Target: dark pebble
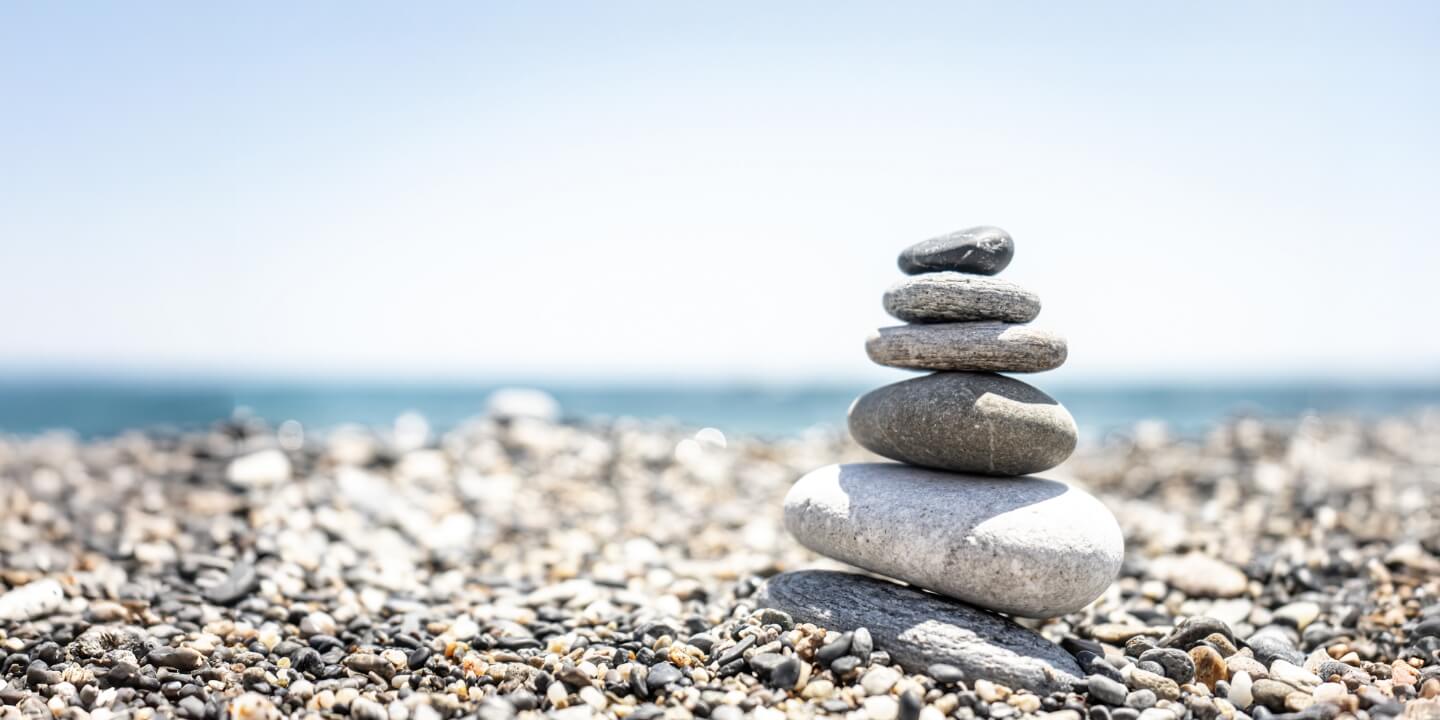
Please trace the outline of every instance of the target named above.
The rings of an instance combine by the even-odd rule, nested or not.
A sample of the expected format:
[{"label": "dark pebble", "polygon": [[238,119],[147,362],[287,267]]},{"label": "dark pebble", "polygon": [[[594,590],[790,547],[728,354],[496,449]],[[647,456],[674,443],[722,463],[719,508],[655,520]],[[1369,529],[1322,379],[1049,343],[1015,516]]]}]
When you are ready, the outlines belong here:
[{"label": "dark pebble", "polygon": [[1013,258],[1014,246],[1012,238],[1002,229],[988,226],[977,226],[923,241],[904,249],[898,259],[898,266],[906,275],[940,271],[953,271],[987,275],[993,275],[1003,270]]},{"label": "dark pebble", "polygon": [[774,624],[787,631],[794,628],[794,622],[793,618],[790,614],[780,610],[771,608],[765,608],[760,611],[760,620],[761,624]]},{"label": "dark pebble", "polygon": [[899,720],[918,720],[923,705],[921,696],[912,689],[902,694],[899,699]]},{"label": "dark pebble", "polygon": [[830,665],[830,669],[838,678],[842,678],[851,674],[861,665],[861,660],[853,655],[847,655],[836,660]]},{"label": "dark pebble", "polygon": [[824,645],[815,652],[815,661],[827,666],[836,659],[845,655],[850,651],[853,633],[847,632],[842,634],[836,639]]},{"label": "dark pebble", "polygon": [[744,652],[755,645],[756,641],[755,636],[751,635],[738,642],[733,646],[722,653],[716,660],[716,664],[721,667],[726,666],[741,658]]},{"label": "dark pebble", "polygon": [[1163,668],[1161,674],[1181,684],[1191,683],[1195,676],[1195,665],[1187,652],[1176,648],[1157,648],[1144,652],[1139,659],[1141,663],[1154,662]]},{"label": "dark pebble", "polygon": [[225,606],[233,605],[248,597],[259,588],[259,577],[253,565],[247,562],[240,562],[234,566],[225,580],[213,587],[206,589],[203,594],[204,599],[213,604]]},{"label": "dark pebble", "polygon": [[60,672],[49,670],[47,665],[43,662],[37,660],[28,667],[25,675],[27,684],[33,685],[53,685],[62,682],[62,676]]},{"label": "dark pebble", "polygon": [[1220,620],[1211,617],[1197,616],[1185,620],[1168,635],[1164,637],[1156,644],[1160,647],[1170,647],[1188,650],[1210,635],[1218,632],[1233,643],[1235,639],[1233,632],[1227,624]]},{"label": "dark pebble", "polygon": [[533,637],[519,636],[508,636],[497,639],[496,646],[501,649],[508,650],[536,649],[541,647],[542,643],[537,639]]},{"label": "dark pebble", "polygon": [[793,656],[789,656],[772,668],[769,674],[769,684],[773,687],[786,690],[794,689],[799,680],[802,668],[800,658]]},{"label": "dark pebble", "polygon": [[961,669],[955,666],[943,663],[931,664],[927,669],[927,673],[939,683],[944,684],[957,684],[965,681],[965,674]]},{"label": "dark pebble", "polygon": [[663,662],[650,667],[646,681],[651,689],[659,689],[671,684],[679,682],[683,676],[682,672],[674,665],[668,662]]},{"label": "dark pebble", "polygon": [[193,649],[184,648],[158,647],[151,650],[147,656],[147,661],[155,665],[186,671],[199,669],[205,665],[205,657]]},{"label": "dark pebble", "polygon": [[555,677],[573,687],[578,688],[593,685],[591,677],[574,665],[565,665],[556,672]]},{"label": "dark pebble", "polygon": [[194,696],[189,696],[180,700],[177,707],[179,714],[191,718],[198,720],[205,717],[206,711],[206,707],[204,701]]},{"label": "dark pebble", "polygon": [[1113,706],[1123,705],[1128,694],[1128,690],[1124,684],[1113,679],[1099,674],[1092,674],[1086,679],[1088,695],[1095,702]]},{"label": "dark pebble", "polygon": [[770,674],[777,666],[785,660],[785,656],[778,653],[759,653],[747,659],[750,667],[763,677]]}]

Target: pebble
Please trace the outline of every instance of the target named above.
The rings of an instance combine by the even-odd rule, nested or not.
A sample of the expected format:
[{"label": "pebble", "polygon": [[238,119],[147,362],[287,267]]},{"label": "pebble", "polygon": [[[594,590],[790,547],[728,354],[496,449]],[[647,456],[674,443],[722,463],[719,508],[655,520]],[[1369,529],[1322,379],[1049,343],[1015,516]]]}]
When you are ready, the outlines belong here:
[{"label": "pebble", "polygon": [[860,685],[868,695],[876,695],[888,693],[893,686],[901,679],[899,673],[889,667],[875,667],[861,677]]},{"label": "pebble", "polygon": [[292,475],[292,465],[285,453],[277,449],[268,449],[237,457],[230,462],[226,470],[226,475],[230,482],[247,487],[268,487],[290,480]]},{"label": "pebble", "polygon": [[189,671],[199,669],[205,665],[205,657],[195,650],[187,648],[157,647],[149,651],[146,660],[154,665],[168,667],[183,671]]},{"label": "pebble", "polygon": [[681,670],[670,662],[661,662],[651,667],[646,679],[648,686],[657,689],[680,681],[683,677]]},{"label": "pebble", "polygon": [[923,701],[919,692],[911,690],[901,694],[899,698],[899,709],[898,716],[899,720],[919,720],[923,707]]},{"label": "pebble", "polygon": [[301,620],[298,627],[303,636],[310,637],[317,635],[335,635],[337,631],[336,621],[327,613],[318,611],[306,614]]},{"label": "pebble", "polygon": [[1115,706],[1124,705],[1128,692],[1124,684],[1104,675],[1093,674],[1087,677],[1088,693],[1092,700],[1108,705]]},{"label": "pebble", "polygon": [[874,363],[892,367],[926,370],[1029,373],[1059,368],[1067,357],[1066,341],[1055,333],[1035,327],[997,322],[959,322],[926,325],[908,325],[880,328],[866,339],[866,352]]},{"label": "pebble", "polygon": [[927,667],[926,673],[940,684],[955,684],[960,683],[966,680],[964,672],[955,666],[944,663],[933,663]]},{"label": "pebble", "polygon": [[21,622],[43,617],[59,609],[64,599],[64,591],[59,582],[53,579],[39,579],[0,594],[0,621],[9,622]]},{"label": "pebble", "polygon": [[228,576],[221,582],[205,590],[204,595],[205,599],[214,604],[227,606],[236,604],[257,590],[259,586],[259,578],[253,565],[247,562],[241,562],[236,564]]},{"label": "pebble", "polygon": [[1276,622],[1281,622],[1289,624],[1302,631],[1306,629],[1320,614],[1320,606],[1313,602],[1294,602],[1281,607],[1274,612],[1272,618]]},{"label": "pebble", "polygon": [[901,270],[908,274],[927,273],[939,271],[955,271],[985,275],[993,275],[1003,270],[1014,256],[1014,240],[1002,229],[990,226],[977,226],[925,240],[908,247],[900,253],[898,264]]},{"label": "pebble", "polygon": [[1253,684],[1249,673],[1241,671],[1233,675],[1229,682],[1230,686],[1228,698],[1233,705],[1242,709],[1250,707],[1254,703],[1253,692]]},{"label": "pebble", "polygon": [[1153,662],[1162,668],[1163,675],[1180,684],[1190,683],[1195,677],[1196,667],[1189,654],[1176,648],[1156,648],[1143,652],[1139,657],[1140,663]]},{"label": "pebble", "polygon": [[1156,695],[1152,690],[1146,689],[1140,689],[1129,692],[1124,700],[1124,705],[1138,710],[1143,710],[1154,706],[1158,699]]},{"label": "pebble", "polygon": [[1081,674],[1070,655],[1040,636],[1001,617],[938,596],[871,577],[847,573],[814,570],[783,573],[766,582],[757,598],[760,604],[785,610],[801,622],[815,623],[841,632],[864,626],[890,654],[893,660],[910,672],[921,672],[935,661],[954,666],[970,678],[999,682],[1012,687],[1044,692],[1067,689]]},{"label": "pebble", "polygon": [[1189,655],[1194,668],[1195,679],[1212,690],[1215,688],[1216,683],[1227,680],[1229,676],[1228,670],[1225,662],[1218,651],[1208,645],[1198,645],[1190,650]]},{"label": "pebble", "polygon": [[1276,712],[1282,712],[1286,710],[1286,698],[1297,689],[1280,681],[1268,679],[1255,680],[1251,688],[1254,702]]},{"label": "pebble", "polygon": [[1207,640],[1209,636],[1218,634],[1233,642],[1234,636],[1230,627],[1222,620],[1206,616],[1194,616],[1184,620],[1170,633],[1161,638],[1157,644],[1160,647],[1177,647],[1183,649],[1190,649],[1203,640]]},{"label": "pebble", "polygon": [[1166,556],[1152,561],[1149,569],[1153,575],[1189,596],[1198,597],[1232,597],[1243,594],[1247,590],[1248,580],[1242,571],[1227,563],[1201,553],[1191,553],[1181,556]]},{"label": "pebble", "polygon": [[863,706],[866,716],[870,720],[896,720],[899,713],[899,704],[896,699],[888,695],[874,695],[864,699]]},{"label": "pebble", "polygon": [[941,272],[902,279],[884,293],[883,306],[887,313],[903,322],[920,324],[989,321],[1012,323],[1026,323],[1036,318],[1042,306],[1037,295],[1010,281],[951,272]]},{"label": "pebble", "polygon": [[1078,610],[1100,595],[1118,572],[1124,551],[1121,531],[1109,511],[1089,494],[1061,483],[1037,478],[963,477],[895,463],[831,465],[806,474],[792,487],[785,500],[785,527],[797,541],[821,554],[983,607],[1022,616],[1048,617]]},{"label": "pebble", "polygon": [[1311,689],[1318,685],[1322,682],[1321,678],[1309,672],[1298,666],[1284,660],[1276,659],[1269,668],[1269,678],[1275,680],[1286,683],[1300,689]]},{"label": "pebble", "polygon": [[1022,475],[1050,469],[1066,459],[1076,447],[1077,427],[1067,410],[1043,392],[1014,378],[990,374],[940,372],[884,386],[862,395],[850,408],[848,419],[851,434],[860,445],[884,457],[917,466],[990,475]]},{"label": "pebble", "polygon": [[855,628],[852,634],[851,651],[856,657],[862,659],[869,658],[875,650],[875,647],[871,632],[863,625]]},{"label": "pebble", "polygon": [[772,669],[769,675],[769,684],[773,687],[787,690],[794,689],[799,681],[802,673],[802,665],[800,659],[794,656],[788,656]]},{"label": "pebble", "polygon": [[1134,667],[1127,678],[1127,684],[1133,689],[1148,689],[1154,692],[1158,698],[1168,700],[1177,700],[1180,695],[1179,685],[1173,680],[1162,675]]}]

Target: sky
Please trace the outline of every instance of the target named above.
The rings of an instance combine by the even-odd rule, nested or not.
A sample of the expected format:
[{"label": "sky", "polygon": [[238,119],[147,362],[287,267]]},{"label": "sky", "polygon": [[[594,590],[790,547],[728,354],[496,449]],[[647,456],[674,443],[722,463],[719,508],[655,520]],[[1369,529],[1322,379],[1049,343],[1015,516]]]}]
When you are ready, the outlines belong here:
[{"label": "sky", "polygon": [[0,369],[202,375],[434,378],[846,380],[878,376],[862,349],[868,331],[891,322],[880,306],[901,248],[931,236],[978,224],[1000,225],[1016,238],[1016,258],[1002,276],[1038,292],[1044,307],[1037,322],[1069,338],[1065,379],[1440,379],[1440,299],[1440,3],[628,3],[317,3],[5,3],[0,16]]}]

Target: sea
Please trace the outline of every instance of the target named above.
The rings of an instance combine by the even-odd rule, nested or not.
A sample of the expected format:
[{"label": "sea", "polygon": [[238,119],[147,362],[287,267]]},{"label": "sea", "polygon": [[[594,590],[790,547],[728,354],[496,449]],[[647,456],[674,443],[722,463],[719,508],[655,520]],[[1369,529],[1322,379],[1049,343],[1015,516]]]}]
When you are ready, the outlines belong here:
[{"label": "sea", "polygon": [[[242,414],[277,424],[294,419],[307,428],[322,429],[348,424],[387,428],[403,413],[419,413],[439,432],[483,413],[489,395],[500,388],[525,387],[543,390],[555,397],[565,418],[577,420],[627,418],[699,428],[714,427],[728,434],[787,436],[818,428],[842,428],[851,401],[870,387],[861,384],[793,385],[738,383],[657,384],[595,383],[581,384],[354,381],[181,381],[47,377],[0,379],[0,433],[25,436],[60,430],[88,439],[139,429],[196,429]],[[1256,383],[1184,384],[1108,382],[1045,386],[1045,390],[1071,410],[1086,439],[1133,429],[1139,422],[1160,421],[1176,435],[1197,434],[1225,419],[1240,416],[1289,419],[1311,414],[1371,417],[1411,413],[1440,406],[1440,383],[1351,385],[1316,383]]]}]

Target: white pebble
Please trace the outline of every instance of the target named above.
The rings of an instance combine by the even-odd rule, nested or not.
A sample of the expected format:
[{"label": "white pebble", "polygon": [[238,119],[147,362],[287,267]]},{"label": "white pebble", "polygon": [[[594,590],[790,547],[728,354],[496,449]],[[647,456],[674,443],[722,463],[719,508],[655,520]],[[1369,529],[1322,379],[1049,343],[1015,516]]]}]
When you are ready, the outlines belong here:
[{"label": "white pebble", "polygon": [[899,673],[891,668],[880,666],[869,671],[861,678],[861,686],[867,695],[874,696],[886,694],[900,679]]},{"label": "white pebble", "polygon": [[1252,680],[1248,672],[1241,671],[1231,677],[1228,698],[1232,704],[1241,709],[1248,708],[1253,704],[1252,685]]},{"label": "white pebble", "polygon": [[863,705],[866,716],[871,720],[894,720],[898,715],[899,707],[896,699],[888,695],[876,695],[866,698]]}]

